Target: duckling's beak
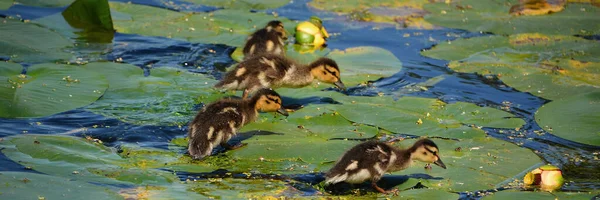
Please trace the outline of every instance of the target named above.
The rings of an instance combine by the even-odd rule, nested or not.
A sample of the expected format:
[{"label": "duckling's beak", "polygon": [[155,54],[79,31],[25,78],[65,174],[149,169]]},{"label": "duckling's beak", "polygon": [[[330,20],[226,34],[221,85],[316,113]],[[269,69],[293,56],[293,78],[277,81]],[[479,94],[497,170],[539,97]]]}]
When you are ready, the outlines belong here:
[{"label": "duckling's beak", "polygon": [[342,81],[340,80],[339,80],[333,84],[335,85],[335,86],[343,90],[346,90],[346,88]]},{"label": "duckling's beak", "polygon": [[439,157],[438,157],[437,161],[434,162],[434,164],[439,166],[443,168],[444,169],[446,169],[446,166],[445,165]]},{"label": "duckling's beak", "polygon": [[289,116],[288,112],[284,109],[286,108],[281,107],[281,108],[277,110],[277,112],[285,116]]}]

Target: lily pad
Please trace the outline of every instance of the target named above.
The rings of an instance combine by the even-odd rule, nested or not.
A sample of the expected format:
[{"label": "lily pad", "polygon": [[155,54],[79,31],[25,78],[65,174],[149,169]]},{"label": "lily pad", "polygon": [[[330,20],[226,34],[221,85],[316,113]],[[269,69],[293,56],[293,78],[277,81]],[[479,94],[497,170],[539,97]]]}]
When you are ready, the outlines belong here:
[{"label": "lily pad", "polygon": [[483,131],[474,127],[468,127],[465,125],[472,125],[485,127],[504,128],[516,128],[521,127],[524,123],[523,119],[518,118],[507,112],[492,108],[486,107],[482,107],[469,103],[460,102],[448,104],[436,99],[423,98],[417,97],[403,97],[395,101],[390,97],[363,97],[336,95],[332,95],[333,99],[342,103],[342,105],[336,105],[334,109],[345,118],[353,122],[372,125],[378,127],[394,132],[422,136],[434,136],[452,138],[469,138],[480,137],[484,135]]},{"label": "lily pad", "polygon": [[599,194],[598,193],[574,192],[556,192],[552,193],[544,192],[518,191],[510,190],[503,190],[505,191],[495,192],[494,194],[483,197],[482,199],[486,200],[503,199],[518,199],[541,200],[546,200],[551,199],[560,200],[564,199],[575,200],[586,200],[593,199],[594,196]]},{"label": "lily pad", "polygon": [[38,63],[50,61],[68,60],[73,56],[62,49],[73,46],[71,42],[57,33],[35,24],[21,22],[17,20],[9,19],[3,19],[3,21],[0,25],[1,32],[0,33],[0,56],[9,56],[11,61],[17,62]]},{"label": "lily pad", "polygon": [[60,7],[69,5],[76,0],[14,0],[15,4],[19,4],[31,6],[46,7]]},{"label": "lily pad", "polygon": [[119,13],[113,13],[113,16],[118,16],[113,19],[114,26],[117,31],[123,33],[128,33],[152,36],[159,36],[180,39],[200,43],[225,44],[231,46],[242,46],[248,36],[258,28],[263,28],[270,20],[281,20],[286,28],[291,30],[293,26],[291,21],[284,18],[278,18],[262,13],[253,13],[248,11],[232,10],[219,10],[208,13],[185,13],[147,6],[114,2],[110,2],[110,8]]},{"label": "lily pad", "polygon": [[366,46],[362,46],[360,47],[354,47],[343,50],[335,50],[328,54],[328,57],[335,60],[340,68],[342,79],[346,85],[354,85],[365,82],[369,80],[375,80],[381,77],[387,77],[399,72],[402,68],[402,62],[390,52],[382,48]]},{"label": "lily pad", "polygon": [[0,142],[0,148],[3,154],[12,160],[32,169],[49,175],[53,175],[76,180],[88,181],[100,183],[115,184],[160,184],[172,182],[176,177],[169,173],[163,171],[151,169],[146,169],[135,167],[125,167],[129,165],[127,160],[122,158],[114,152],[115,150],[79,138],[67,136],[27,134],[8,137]]},{"label": "lily pad", "polygon": [[451,60],[449,67],[460,72],[476,72],[482,74],[491,74],[496,75],[506,84],[519,90],[549,99],[557,99],[571,95],[593,91],[600,86],[596,80],[600,77],[600,43],[569,36],[549,36],[538,34],[521,34],[508,37],[499,36],[481,37],[466,39],[459,39],[450,43],[442,43],[421,54],[433,58]]},{"label": "lily pad", "polygon": [[227,9],[250,10],[258,10],[275,9],[291,2],[288,0],[185,0],[185,1],[194,3],[196,4],[220,7]]},{"label": "lily pad", "polygon": [[385,23],[390,23],[394,24],[398,23],[404,27],[427,29],[431,29],[435,27],[428,22],[424,21],[423,16],[428,13],[423,10],[423,5],[430,2],[426,0],[400,1],[389,0],[371,1],[352,0],[338,1],[314,0],[307,4],[314,8],[346,15],[352,20]]},{"label": "lily pad", "polygon": [[50,115],[70,110],[91,104],[103,95],[108,86],[108,82],[103,75],[96,74],[91,71],[79,66],[75,66],[54,64],[40,64],[29,67],[26,75],[21,74],[22,67],[20,65],[6,62],[0,62],[0,103],[0,117],[12,118],[31,117],[38,117]]},{"label": "lily pad", "polygon": [[4,1],[0,1],[0,10],[5,10],[9,8],[14,4],[13,0],[2,0]]},{"label": "lily pad", "polygon": [[600,34],[600,19],[597,17],[600,13],[600,8],[594,6],[590,4],[580,4],[572,3],[567,6],[562,11],[548,15],[534,16],[514,16],[509,13],[511,7],[518,4],[518,0],[501,1],[487,0],[462,0],[448,4],[443,2],[427,4],[423,7],[431,14],[425,16],[425,20],[434,24],[450,28],[463,29],[475,32],[491,32],[497,34],[538,33],[547,34],[578,35],[593,35]]},{"label": "lily pad", "polygon": [[596,92],[567,97],[563,99],[551,102],[542,106],[535,115],[536,120],[539,125],[547,131],[562,138],[586,144],[600,146],[600,125],[598,122],[600,119],[600,88]]},{"label": "lily pad", "polygon": [[166,67],[152,69],[149,76],[144,76],[143,70],[136,66],[128,64],[108,63],[91,63],[84,66],[95,72],[106,76],[110,86],[100,100],[85,108],[93,112],[134,124],[175,125],[182,125],[187,123],[194,117],[197,112],[195,108],[197,104],[211,102],[225,95],[211,88],[217,81],[203,75]]},{"label": "lily pad", "polygon": [[[424,173],[435,178],[444,178],[440,180],[432,179],[422,179],[424,185],[430,188],[441,189],[457,192],[461,192],[479,190],[494,189],[495,185],[509,179],[535,165],[543,161],[532,152],[532,151],[513,144],[489,137],[478,137],[480,138],[464,139],[459,141],[449,140],[433,139],[440,149],[440,157],[446,165],[448,169],[443,169],[432,164],[432,170],[423,170],[425,164],[417,162],[414,166],[404,171],[397,172],[393,174],[401,174]],[[406,148],[414,142],[414,140],[404,140],[401,145]]]},{"label": "lily pad", "polygon": [[69,179],[34,173],[16,172],[5,172],[0,172],[0,197],[4,199],[85,199],[85,197],[92,197],[95,199],[119,199],[118,195],[107,188],[85,182],[75,181]]}]

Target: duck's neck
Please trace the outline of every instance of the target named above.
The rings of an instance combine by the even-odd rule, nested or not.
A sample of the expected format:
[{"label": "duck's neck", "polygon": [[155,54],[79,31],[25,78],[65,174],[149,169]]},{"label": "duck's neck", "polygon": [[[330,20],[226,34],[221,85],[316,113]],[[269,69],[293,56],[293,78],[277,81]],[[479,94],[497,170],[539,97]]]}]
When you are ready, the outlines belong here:
[{"label": "duck's neck", "polygon": [[388,171],[393,172],[391,171],[396,171],[403,170],[409,167],[412,163],[412,154],[413,150],[411,148],[407,149],[401,149],[393,147],[393,151],[396,156],[396,159],[393,164]]},{"label": "duck's neck", "polygon": [[256,97],[250,97],[252,98],[246,100],[242,100],[242,105],[243,113],[242,111],[243,119],[243,123],[244,125],[254,121],[257,119],[258,115],[258,110],[256,106],[257,106],[258,98]]}]

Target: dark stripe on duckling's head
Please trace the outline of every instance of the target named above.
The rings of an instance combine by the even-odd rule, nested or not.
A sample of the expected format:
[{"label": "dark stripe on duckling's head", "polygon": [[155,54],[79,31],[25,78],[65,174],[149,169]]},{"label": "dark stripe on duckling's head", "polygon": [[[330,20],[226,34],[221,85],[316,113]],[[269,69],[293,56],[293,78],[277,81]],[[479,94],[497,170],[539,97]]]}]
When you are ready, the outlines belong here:
[{"label": "dark stripe on duckling's head", "polygon": [[273,96],[281,98],[280,97],[280,95],[276,92],[273,90],[269,88],[262,88],[255,92],[252,98],[255,99],[257,99],[261,97],[262,96]]},{"label": "dark stripe on duckling's head", "polygon": [[414,152],[417,148],[421,146],[425,146],[425,150],[426,149],[431,152],[432,152],[428,147],[435,147],[433,148],[438,149],[438,147],[433,141],[429,139],[423,138],[414,143],[413,147],[410,150]]},{"label": "dark stripe on duckling's head", "polygon": [[329,66],[333,68],[338,71],[339,71],[339,68],[336,62],[333,60],[329,58],[323,57],[321,57],[310,64],[310,68],[312,69],[318,67],[322,65]]},{"label": "dark stripe on duckling's head", "polygon": [[277,20],[275,20],[268,22],[269,23],[265,26],[268,27],[277,28],[279,26],[283,27],[283,23],[282,22]]}]

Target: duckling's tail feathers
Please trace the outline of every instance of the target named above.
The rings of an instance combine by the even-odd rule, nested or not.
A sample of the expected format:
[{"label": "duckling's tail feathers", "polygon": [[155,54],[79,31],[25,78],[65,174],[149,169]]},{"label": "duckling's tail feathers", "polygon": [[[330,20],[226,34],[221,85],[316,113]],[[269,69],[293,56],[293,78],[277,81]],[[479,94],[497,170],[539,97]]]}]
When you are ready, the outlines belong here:
[{"label": "duckling's tail feathers", "polygon": [[342,174],[338,174],[334,176],[331,175],[333,174],[327,174],[326,177],[325,184],[329,185],[330,184],[334,184],[345,181],[348,177],[348,172]]},{"label": "duckling's tail feathers", "polygon": [[188,151],[191,157],[194,159],[200,160],[207,156],[208,156],[212,153],[213,145],[209,142],[203,142],[199,139],[191,138],[188,144]]}]

